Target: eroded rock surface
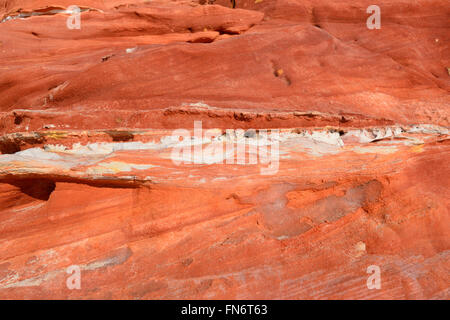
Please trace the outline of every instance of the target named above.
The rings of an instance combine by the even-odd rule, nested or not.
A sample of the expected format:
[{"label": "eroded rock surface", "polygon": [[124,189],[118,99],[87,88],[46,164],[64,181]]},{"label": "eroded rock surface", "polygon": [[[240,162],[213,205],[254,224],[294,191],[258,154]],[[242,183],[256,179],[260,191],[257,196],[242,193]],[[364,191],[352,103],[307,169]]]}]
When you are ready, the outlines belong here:
[{"label": "eroded rock surface", "polygon": [[[395,1],[380,0],[381,29],[369,30],[366,25],[370,1],[292,0],[238,0],[234,10],[228,0],[204,1],[112,1],[80,0],[81,29],[67,29],[68,7],[75,4],[66,0],[0,1],[0,298],[171,299],[450,299],[449,217],[450,3],[446,0]],[[66,284],[68,267],[74,265],[81,269],[81,289],[71,291]],[[368,266],[381,267],[381,289],[367,288]],[[200,123],[210,135],[199,142],[194,128]],[[186,129],[190,139],[178,140],[175,129]],[[192,148],[192,154],[174,153],[178,145]],[[268,141],[260,137],[265,130],[278,134]],[[247,147],[238,155],[238,144]]]}]

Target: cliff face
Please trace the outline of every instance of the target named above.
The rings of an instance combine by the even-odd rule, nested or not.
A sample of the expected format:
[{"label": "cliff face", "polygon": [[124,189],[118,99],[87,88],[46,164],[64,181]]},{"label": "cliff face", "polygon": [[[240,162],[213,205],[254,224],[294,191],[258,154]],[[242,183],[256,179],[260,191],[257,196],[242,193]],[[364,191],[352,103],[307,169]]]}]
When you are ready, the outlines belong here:
[{"label": "cliff face", "polygon": [[[228,0],[204,1],[77,1],[80,12],[80,30],[67,27],[69,1],[0,1],[0,298],[228,299],[448,299],[450,278],[449,158],[450,64],[450,5],[447,0],[377,1],[381,11],[381,29],[369,29],[366,23],[372,1],[290,0],[238,0],[234,10]],[[67,286],[69,265],[80,269],[80,289]],[[381,287],[370,289],[368,267],[379,267]]]}]

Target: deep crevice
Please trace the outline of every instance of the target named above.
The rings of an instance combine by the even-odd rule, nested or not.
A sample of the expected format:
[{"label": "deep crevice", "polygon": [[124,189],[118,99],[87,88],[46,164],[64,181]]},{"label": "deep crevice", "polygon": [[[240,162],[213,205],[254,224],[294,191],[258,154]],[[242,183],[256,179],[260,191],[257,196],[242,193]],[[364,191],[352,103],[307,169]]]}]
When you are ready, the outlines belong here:
[{"label": "deep crevice", "polygon": [[[23,146],[32,145],[37,145],[41,144],[45,142],[45,138],[38,133],[34,133],[36,134],[30,136],[28,135],[23,135],[19,133],[13,136],[6,136],[0,137],[0,152],[3,154],[13,154],[17,152],[21,151]],[[15,119],[15,124],[20,124],[22,121],[20,117]]]},{"label": "deep crevice", "polygon": [[115,142],[122,142],[131,141],[134,139],[134,135],[131,132],[127,131],[108,130],[104,132],[109,135],[113,140]]},{"label": "deep crevice", "polygon": [[35,199],[47,201],[54,190],[55,190],[56,186],[55,182],[49,179],[20,179],[22,180],[8,181],[4,181],[6,182],[19,188],[20,188],[21,192]]}]

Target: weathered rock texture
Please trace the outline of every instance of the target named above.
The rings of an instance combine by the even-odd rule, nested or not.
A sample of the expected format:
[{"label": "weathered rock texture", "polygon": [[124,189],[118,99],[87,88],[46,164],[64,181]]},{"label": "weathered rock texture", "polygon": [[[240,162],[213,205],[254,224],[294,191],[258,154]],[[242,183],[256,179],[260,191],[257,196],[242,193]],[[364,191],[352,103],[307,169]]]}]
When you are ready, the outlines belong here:
[{"label": "weathered rock texture", "polygon": [[[235,299],[450,299],[449,134],[450,98],[450,4],[448,0],[363,0],[351,1],[313,0],[237,0],[237,9],[232,9],[228,0],[204,1],[50,0],[16,1],[0,0],[0,235],[0,298],[89,299]],[[174,128],[194,129],[194,121],[202,121],[203,128],[215,128],[214,138],[203,141],[202,148],[236,142],[257,143],[258,135],[249,131],[243,136],[230,136],[225,129],[282,129],[276,143],[281,151],[276,173],[265,175],[260,172],[269,164],[225,163],[226,153],[214,163],[203,162],[175,164],[173,160]],[[75,4],[81,8],[81,30],[67,29],[65,8]],[[368,30],[366,8],[374,3],[381,7],[381,30]],[[81,270],[81,290],[68,290],[66,268],[77,264]],[[370,289],[366,286],[368,265],[381,268],[381,289]]]}]

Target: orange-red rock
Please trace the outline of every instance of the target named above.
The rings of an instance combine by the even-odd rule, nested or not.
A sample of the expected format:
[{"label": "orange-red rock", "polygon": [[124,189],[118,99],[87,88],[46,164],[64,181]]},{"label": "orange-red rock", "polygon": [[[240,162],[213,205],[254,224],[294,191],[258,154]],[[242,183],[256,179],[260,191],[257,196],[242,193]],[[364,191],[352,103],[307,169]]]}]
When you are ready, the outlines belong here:
[{"label": "orange-red rock", "polygon": [[[163,299],[449,299],[450,240],[449,199],[450,21],[450,6],[447,0],[394,1],[381,0],[381,30],[368,30],[366,23],[370,1],[237,0],[237,9],[232,9],[229,1],[126,1],[77,1],[82,10],[80,30],[66,28],[68,14],[60,12],[74,3],[64,0],[0,1],[0,236],[0,298]],[[233,138],[225,129],[282,129],[276,143],[281,151],[275,172],[262,174],[268,163],[243,164],[226,154],[216,163],[174,163],[172,130],[184,128],[193,131],[195,121],[202,121],[203,129],[214,128],[212,141],[204,141],[203,150],[227,142],[245,141],[248,148],[258,142],[253,133]],[[81,290],[68,290],[66,269],[73,264],[81,267]],[[381,268],[381,289],[370,289],[366,286],[368,265]],[[247,148],[246,160],[254,154]]]}]

